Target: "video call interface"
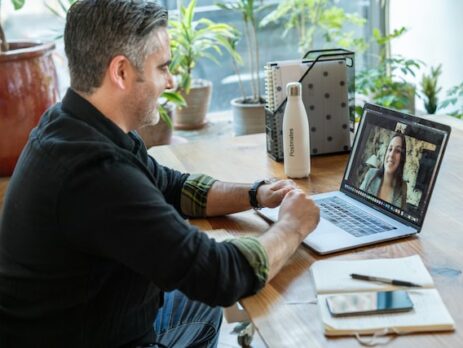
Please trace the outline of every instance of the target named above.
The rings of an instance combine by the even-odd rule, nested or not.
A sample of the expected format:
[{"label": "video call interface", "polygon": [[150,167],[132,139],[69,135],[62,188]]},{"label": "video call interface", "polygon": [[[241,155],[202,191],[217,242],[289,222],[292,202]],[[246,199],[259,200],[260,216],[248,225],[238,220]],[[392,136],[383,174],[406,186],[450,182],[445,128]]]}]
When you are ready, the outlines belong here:
[{"label": "video call interface", "polygon": [[421,225],[436,175],[445,139],[447,134],[440,130],[416,123],[408,119],[391,116],[385,117],[372,110],[367,110],[364,114],[353,150],[343,182],[343,188],[367,201],[407,220],[413,223]]}]

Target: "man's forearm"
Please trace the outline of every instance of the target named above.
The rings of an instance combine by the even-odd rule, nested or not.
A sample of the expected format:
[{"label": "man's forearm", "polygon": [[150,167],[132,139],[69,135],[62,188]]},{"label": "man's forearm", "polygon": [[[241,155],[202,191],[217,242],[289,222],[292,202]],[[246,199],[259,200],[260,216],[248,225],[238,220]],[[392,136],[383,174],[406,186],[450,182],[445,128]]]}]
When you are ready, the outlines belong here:
[{"label": "man's forearm", "polygon": [[[291,181],[280,181],[273,184],[265,185],[258,192],[258,202],[263,206],[275,206],[281,203],[278,221],[266,232],[257,238],[262,247],[262,254],[265,253],[267,257],[259,258],[259,252],[251,248],[251,255],[246,255],[252,265],[253,252],[261,264],[265,258],[265,274],[268,281],[276,275],[287,261],[310,231],[314,230],[319,220],[319,209],[311,199],[302,191],[294,188]],[[252,185],[246,184],[231,184],[216,181],[208,192],[206,211],[208,216],[222,215],[241,211],[251,208],[248,191]],[[247,254],[246,249],[243,254]]]},{"label": "man's forearm", "polygon": [[249,197],[248,193],[250,188],[250,184],[239,184],[216,181],[210,189],[208,193],[207,199],[206,212],[207,216],[217,216],[235,213],[246,210],[251,208],[249,201]]},{"label": "man's forearm", "polygon": [[[235,213],[252,208],[251,207],[249,192],[253,184],[242,184],[228,183],[217,181],[213,185],[208,191],[206,210],[207,216],[214,216]],[[287,193],[295,188],[295,183],[291,180],[279,180],[266,183],[259,182],[257,189],[256,196],[257,204],[262,207],[275,207],[279,205]]]},{"label": "man's forearm", "polygon": [[302,241],[303,236],[295,230],[299,227],[293,223],[286,221],[279,221],[272,226],[267,232],[258,237],[259,240],[266,251],[268,256],[269,272],[267,281],[269,281],[280,271],[283,266],[295,251]]}]

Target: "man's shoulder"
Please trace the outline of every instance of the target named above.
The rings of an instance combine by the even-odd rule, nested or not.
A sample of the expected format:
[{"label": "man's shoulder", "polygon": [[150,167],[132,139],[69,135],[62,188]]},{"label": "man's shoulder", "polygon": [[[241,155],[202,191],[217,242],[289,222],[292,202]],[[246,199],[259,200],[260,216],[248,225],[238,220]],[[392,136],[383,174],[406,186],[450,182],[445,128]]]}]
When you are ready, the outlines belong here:
[{"label": "man's shoulder", "polygon": [[54,160],[59,162],[67,167],[73,167],[77,165],[81,162],[99,158],[103,160],[107,158],[115,159],[121,157],[118,153],[117,146],[95,128],[64,110],[61,103],[57,103],[45,112],[38,125],[31,134],[30,142],[37,151],[43,152]]},{"label": "man's shoulder", "polygon": [[62,103],[57,103],[46,111],[42,117],[35,131],[35,135],[43,142],[75,142],[76,144],[90,140],[94,140],[104,143],[108,143],[108,139],[106,138],[93,127],[89,124],[83,121],[64,109]]}]

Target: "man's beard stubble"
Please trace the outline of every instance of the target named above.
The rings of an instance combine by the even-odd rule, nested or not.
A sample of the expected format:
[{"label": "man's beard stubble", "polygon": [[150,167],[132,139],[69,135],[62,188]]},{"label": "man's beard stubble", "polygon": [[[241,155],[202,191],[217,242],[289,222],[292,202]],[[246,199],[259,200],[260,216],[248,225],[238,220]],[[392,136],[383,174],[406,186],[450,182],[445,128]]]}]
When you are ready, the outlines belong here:
[{"label": "man's beard stubble", "polygon": [[160,120],[160,115],[157,107],[157,103],[152,95],[148,93],[142,91],[141,87],[138,91],[134,91],[134,94],[130,100],[129,110],[136,120],[137,124],[137,128],[139,128],[150,125],[156,125]]}]

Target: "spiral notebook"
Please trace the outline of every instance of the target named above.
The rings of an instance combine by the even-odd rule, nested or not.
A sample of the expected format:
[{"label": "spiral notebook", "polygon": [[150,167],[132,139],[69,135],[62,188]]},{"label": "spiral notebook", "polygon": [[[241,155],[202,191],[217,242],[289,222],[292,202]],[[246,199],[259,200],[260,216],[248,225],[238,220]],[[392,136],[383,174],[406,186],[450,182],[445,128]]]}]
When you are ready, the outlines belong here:
[{"label": "spiral notebook", "polygon": [[[396,334],[440,331],[451,331],[455,330],[455,324],[439,294],[429,273],[418,255],[401,258],[354,260],[343,261],[331,260],[324,260],[315,262],[310,269],[314,282],[325,335],[330,336],[362,335],[383,332]],[[342,293],[355,293],[367,291],[387,291],[405,289],[394,285],[351,279],[350,273],[365,274],[394,279],[403,279],[413,283],[420,284],[423,288],[405,288],[409,294],[414,306],[413,310],[409,312],[345,317],[333,317],[330,313],[326,304],[326,298],[331,295]]]}]

